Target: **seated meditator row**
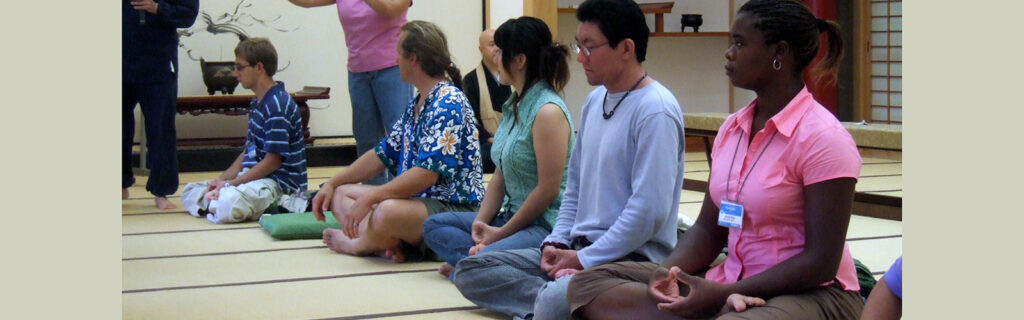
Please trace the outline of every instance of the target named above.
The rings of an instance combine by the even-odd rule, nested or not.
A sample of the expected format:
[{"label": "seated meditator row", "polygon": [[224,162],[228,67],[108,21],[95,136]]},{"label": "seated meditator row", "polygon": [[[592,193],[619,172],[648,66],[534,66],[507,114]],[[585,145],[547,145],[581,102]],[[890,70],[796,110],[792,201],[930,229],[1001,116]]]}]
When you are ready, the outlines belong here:
[{"label": "seated meditator row", "polygon": [[[731,27],[731,45],[725,52],[725,71],[733,85],[756,92],[757,99],[728,117],[718,132],[712,152],[709,185],[696,223],[683,234],[672,253],[662,261],[612,263],[581,271],[570,281],[567,297],[572,317],[594,319],[665,319],[713,317],[719,319],[857,319],[864,305],[853,260],[845,240],[861,159],[853,139],[833,115],[813,99],[803,81],[803,72],[819,51],[821,33],[827,34],[827,50],[814,73],[834,81],[844,45],[837,24],[816,18],[799,0],[752,0],[741,6]],[[594,4],[615,2],[642,17],[631,1],[592,0],[580,5],[579,18]],[[711,266],[725,246],[729,253],[722,264]],[[585,19],[579,30],[585,30]]]},{"label": "seated meditator row", "polygon": [[555,45],[545,23],[533,17],[523,17],[503,23],[494,34],[497,50],[494,57],[484,57],[496,61],[496,70],[501,84],[510,85],[515,88],[514,94],[502,105],[503,117],[495,131],[494,144],[490,149],[496,168],[487,188],[479,212],[449,212],[429,217],[423,225],[424,239],[429,247],[447,263],[441,267],[441,273],[448,277],[454,265],[469,255],[497,251],[538,247],[554,226],[566,180],[565,172],[574,138],[574,128],[569,111],[558,94],[568,81],[568,49],[563,45]]},{"label": "seated meditator row", "polygon": [[[582,21],[572,45],[591,85],[600,86],[587,96],[565,176],[564,194],[560,204],[552,203],[544,214],[553,218],[535,220],[535,224],[552,223],[552,232],[528,247],[514,250],[478,252],[457,262],[451,274],[452,280],[465,297],[477,304],[516,318],[561,319],[570,317],[565,293],[573,274],[582,270],[614,261],[662,261],[676,243],[678,206],[682,188],[685,147],[681,107],[671,92],[646,73],[642,65],[646,55],[648,29],[642,15],[619,25],[609,23],[619,12],[585,4],[578,11]],[[540,168],[542,155],[557,152],[542,149],[541,139],[563,139],[564,135],[540,136],[544,108],[554,111],[545,100],[532,97],[547,94],[558,103],[563,103],[542,83],[522,85],[524,79],[529,80],[532,68],[546,69],[555,59],[560,67],[566,59],[562,46],[553,44],[547,27],[540,20],[525,17],[507,21],[497,29],[495,37],[503,66],[500,76],[504,80],[509,72],[515,88],[527,87],[526,94],[518,92],[506,103],[492,154],[504,179],[491,182],[493,186],[509,191],[511,178],[522,177],[521,172],[536,173],[540,178],[522,206],[516,206],[529,189],[520,187],[506,197],[508,205],[497,216],[512,216],[504,227],[493,231],[508,233],[516,229],[508,227],[517,219],[524,220],[536,211],[531,202],[535,195],[543,196],[544,182],[553,180]],[[520,160],[501,153],[506,143],[520,144],[521,140],[532,141],[538,169],[532,169],[531,159]],[[524,112],[540,107],[540,114],[533,123],[533,139],[523,139],[528,128],[516,123],[513,114],[524,122]],[[482,210],[476,219],[488,219],[494,212]],[[506,128],[519,135],[502,136]],[[493,245],[483,238],[483,251]],[[524,77],[515,71],[521,66],[526,69]],[[500,141],[507,138],[516,139],[511,142]]]},{"label": "seated meditator row", "polygon": [[[489,155],[497,168],[484,191],[478,120],[463,91],[459,71],[452,62],[444,34],[432,23],[414,20],[403,25],[396,50],[401,77],[419,91],[386,138],[322,185],[310,205],[319,220],[330,212],[342,227],[323,231],[323,241],[334,251],[354,255],[380,254],[396,262],[421,260],[435,253],[446,262],[440,269],[471,302],[518,319],[610,318],[851,319],[859,316],[864,304],[845,237],[861,160],[850,134],[809,94],[801,76],[819,50],[821,33],[827,34],[827,52],[814,73],[834,80],[843,45],[837,24],[818,19],[798,0],[750,0],[739,9],[731,29],[731,44],[725,53],[725,71],[733,85],[754,91],[758,98],[726,119],[712,149],[710,181],[697,223],[679,237],[677,223],[684,168],[685,143],[682,110],[674,95],[644,70],[650,30],[639,6],[631,0],[586,0],[575,13],[579,22],[571,48],[594,90],[586,97],[577,128],[559,94],[568,81],[568,48],[555,42],[545,22],[529,17],[508,20],[495,30],[492,64],[499,83],[515,88],[504,104]],[[216,223],[252,220],[255,206],[236,216],[224,200],[231,192],[255,192],[278,204],[299,203],[306,198],[287,196],[305,188],[305,161],[301,142],[286,142],[297,128],[289,95],[270,78],[277,62],[236,50],[240,83],[256,92],[245,153],[218,179],[192,186],[195,214],[207,212]],[[360,184],[385,171],[396,177],[382,186]],[[722,264],[711,266],[726,246],[729,253]]]}]

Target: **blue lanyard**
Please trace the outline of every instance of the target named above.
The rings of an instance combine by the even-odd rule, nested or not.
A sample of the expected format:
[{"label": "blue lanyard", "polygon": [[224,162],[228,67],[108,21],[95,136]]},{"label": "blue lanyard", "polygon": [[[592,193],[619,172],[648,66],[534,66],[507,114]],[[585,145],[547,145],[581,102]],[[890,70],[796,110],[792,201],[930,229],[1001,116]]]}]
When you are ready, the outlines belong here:
[{"label": "blue lanyard", "polygon": [[[748,171],[748,175],[738,182],[739,186],[735,200],[733,202],[739,203],[739,197],[754,168],[761,158],[768,147],[774,139],[778,132],[779,131],[775,131],[772,135],[769,140],[762,149],[762,150]],[[725,198],[728,199],[729,197],[729,179],[734,166],[736,157],[738,153],[738,149],[743,136],[739,134],[736,144],[729,171],[727,173],[726,187],[726,191]]]}]

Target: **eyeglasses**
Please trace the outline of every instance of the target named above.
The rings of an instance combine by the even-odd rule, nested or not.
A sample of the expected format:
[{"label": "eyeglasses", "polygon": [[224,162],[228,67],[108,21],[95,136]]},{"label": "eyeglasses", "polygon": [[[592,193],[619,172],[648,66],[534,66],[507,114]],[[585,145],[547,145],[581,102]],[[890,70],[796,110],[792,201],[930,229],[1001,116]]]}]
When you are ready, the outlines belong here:
[{"label": "eyeglasses", "polygon": [[241,71],[246,68],[251,67],[253,66],[251,65],[245,65],[235,64],[234,66],[236,71]]},{"label": "eyeglasses", "polygon": [[582,53],[586,56],[590,56],[594,49],[609,44],[608,42],[592,46],[581,46],[578,41],[574,41],[569,45],[573,51],[578,54]]}]

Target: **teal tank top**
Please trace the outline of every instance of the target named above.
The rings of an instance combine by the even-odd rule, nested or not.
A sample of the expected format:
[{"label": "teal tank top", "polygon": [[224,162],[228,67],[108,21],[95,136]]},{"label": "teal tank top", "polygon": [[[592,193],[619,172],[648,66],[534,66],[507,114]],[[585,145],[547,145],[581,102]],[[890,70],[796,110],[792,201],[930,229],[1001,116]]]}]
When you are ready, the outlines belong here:
[{"label": "teal tank top", "polygon": [[494,136],[494,142],[491,149],[491,156],[495,164],[503,175],[505,186],[505,195],[499,216],[509,218],[518,211],[530,193],[538,185],[537,162],[533,140],[532,127],[537,113],[541,106],[550,103],[559,106],[567,119],[570,129],[569,143],[558,195],[534,223],[551,231],[555,223],[567,181],[567,169],[575,138],[575,128],[570,114],[563,100],[546,81],[540,81],[531,87],[524,95],[519,105],[517,120],[512,111],[512,96],[502,105],[502,118]]}]

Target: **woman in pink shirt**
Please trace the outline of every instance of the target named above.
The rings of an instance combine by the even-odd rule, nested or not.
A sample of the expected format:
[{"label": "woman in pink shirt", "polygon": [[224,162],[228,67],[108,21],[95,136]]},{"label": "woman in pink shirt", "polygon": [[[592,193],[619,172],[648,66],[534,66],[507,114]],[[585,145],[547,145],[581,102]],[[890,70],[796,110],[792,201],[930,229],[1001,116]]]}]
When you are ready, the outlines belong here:
[{"label": "woman in pink shirt", "polygon": [[[348,80],[350,100],[353,108],[352,127],[357,144],[357,154],[361,155],[373,149],[385,136],[392,126],[403,114],[413,95],[412,85],[402,81],[396,61],[397,57],[396,48],[400,29],[406,22],[407,9],[412,5],[412,0],[288,0],[294,4],[306,8],[332,5],[336,5],[340,22],[344,31],[346,45],[348,49]],[[379,185],[387,182],[386,175],[382,174],[366,182],[368,184]]]},{"label": "woman in pink shirt", "polygon": [[[732,44],[726,51],[726,73],[734,85],[757,92],[757,98],[746,107],[731,115],[720,128],[712,154],[709,188],[696,224],[684,233],[671,255],[659,264],[623,262],[596,267],[577,274],[570,283],[568,297],[573,316],[589,318],[700,318],[716,316],[720,319],[857,319],[863,306],[853,261],[845,240],[861,159],[852,137],[829,111],[815,101],[802,80],[802,73],[818,52],[820,33],[827,34],[827,52],[815,71],[833,81],[844,48],[837,24],[816,18],[799,0],[752,0],[740,7],[731,30]],[[729,250],[725,262],[707,269],[726,245]]]}]

